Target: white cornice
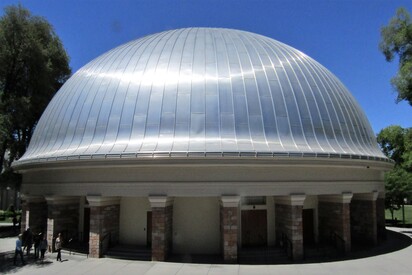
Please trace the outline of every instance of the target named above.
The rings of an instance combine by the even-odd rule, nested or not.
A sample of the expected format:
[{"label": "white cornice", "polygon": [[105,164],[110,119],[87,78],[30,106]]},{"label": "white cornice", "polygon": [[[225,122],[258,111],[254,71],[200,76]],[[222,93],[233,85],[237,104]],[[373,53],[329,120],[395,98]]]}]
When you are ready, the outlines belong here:
[{"label": "white cornice", "polygon": [[221,198],[222,206],[225,207],[238,207],[241,197],[239,196],[233,195],[229,195],[231,196],[222,196]]},{"label": "white cornice", "polygon": [[320,202],[324,202],[341,203],[350,203],[352,199],[353,195],[353,193],[349,192],[343,192],[345,193],[334,195],[323,195],[318,197],[318,199]]},{"label": "white cornice", "polygon": [[292,194],[288,196],[285,196],[275,197],[275,203],[278,204],[283,204],[295,206],[303,206],[306,196],[305,194]]},{"label": "white cornice", "polygon": [[21,194],[21,199],[26,202],[29,203],[37,203],[46,202],[45,198],[42,196],[31,196],[27,194]]},{"label": "white cornice", "polygon": [[52,205],[63,204],[69,204],[78,203],[80,202],[80,198],[79,197],[67,196],[45,196],[45,198],[48,204],[54,204]]},{"label": "white cornice", "polygon": [[376,201],[379,195],[379,193],[378,191],[374,191],[370,193],[365,193],[355,194],[353,200],[361,200],[372,201]]},{"label": "white cornice", "polygon": [[169,206],[173,204],[173,198],[165,196],[150,196],[148,197],[151,207],[154,208],[158,207],[163,208]]},{"label": "white cornice", "polygon": [[86,198],[89,205],[89,206],[96,207],[121,204],[120,203],[120,198],[116,197],[111,197],[93,196],[87,196]]}]

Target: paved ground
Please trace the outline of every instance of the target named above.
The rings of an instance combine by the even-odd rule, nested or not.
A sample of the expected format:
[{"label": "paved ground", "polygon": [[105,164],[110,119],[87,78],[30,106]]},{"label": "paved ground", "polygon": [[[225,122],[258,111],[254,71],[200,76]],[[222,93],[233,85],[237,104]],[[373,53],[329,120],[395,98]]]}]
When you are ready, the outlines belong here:
[{"label": "paved ground", "polygon": [[[133,274],[156,275],[166,274],[187,275],[194,275],[198,274],[211,275],[218,275],[222,274],[227,275],[251,275],[256,274],[260,275],[273,274],[332,274],[336,275],[341,274],[412,274],[412,247],[411,245],[412,229],[392,228],[388,228],[391,230],[401,232],[410,238],[399,238],[397,242],[401,241],[409,246],[400,250],[375,256],[367,257],[358,259],[335,262],[303,264],[287,265],[225,265],[203,264],[166,263],[162,262],[148,262],[117,260],[105,258],[101,259],[89,259],[82,255],[75,255],[63,254],[62,257],[64,261],[60,263],[55,261],[56,254],[46,254],[46,260],[43,264],[29,259],[27,264],[23,267],[18,261],[18,266],[14,266],[12,262],[12,258],[15,241],[15,237],[11,238],[0,238],[0,274],[7,274],[85,274],[90,275],[95,274],[99,275],[110,274]],[[390,243],[386,246],[391,247]]]}]

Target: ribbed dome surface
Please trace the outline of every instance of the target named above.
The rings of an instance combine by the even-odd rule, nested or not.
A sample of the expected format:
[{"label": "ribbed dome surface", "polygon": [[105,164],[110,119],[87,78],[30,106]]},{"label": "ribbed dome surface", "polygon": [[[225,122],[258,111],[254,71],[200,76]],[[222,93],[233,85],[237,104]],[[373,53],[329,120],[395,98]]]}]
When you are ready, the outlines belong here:
[{"label": "ribbed dome surface", "polygon": [[179,156],[272,155],[333,156],[351,158],[385,159],[376,143],[374,134],[364,113],[349,92],[335,76],[321,65],[298,50],[272,39],[249,32],[227,29],[189,28],[162,32],[129,42],[102,55],[83,67],[71,77],[57,93],[40,119],[27,152],[15,165],[20,163],[78,158],[160,156]]}]

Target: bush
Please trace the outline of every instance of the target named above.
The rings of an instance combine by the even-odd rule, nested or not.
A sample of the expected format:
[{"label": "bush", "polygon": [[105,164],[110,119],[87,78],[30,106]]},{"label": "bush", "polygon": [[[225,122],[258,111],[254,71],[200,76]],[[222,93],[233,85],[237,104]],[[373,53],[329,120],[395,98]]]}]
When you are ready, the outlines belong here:
[{"label": "bush", "polygon": [[9,219],[11,220],[15,215],[17,219],[18,216],[21,216],[21,212],[23,212],[20,210],[12,212],[14,211],[2,210],[0,210],[0,221],[5,221],[3,220]]}]

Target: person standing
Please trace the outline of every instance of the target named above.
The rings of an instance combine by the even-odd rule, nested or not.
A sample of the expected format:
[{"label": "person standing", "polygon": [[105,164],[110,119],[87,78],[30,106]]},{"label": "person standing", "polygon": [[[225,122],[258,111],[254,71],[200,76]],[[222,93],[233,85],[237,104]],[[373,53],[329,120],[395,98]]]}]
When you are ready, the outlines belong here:
[{"label": "person standing", "polygon": [[40,243],[40,251],[41,253],[40,258],[42,262],[44,260],[44,256],[48,246],[47,237],[47,236],[48,235],[44,234],[43,238]]},{"label": "person standing", "polygon": [[35,259],[38,259],[39,258],[40,250],[40,242],[41,242],[43,238],[42,237],[42,233],[41,233],[34,235],[33,239],[34,241],[34,251],[35,251],[34,255]]},{"label": "person standing", "polygon": [[22,242],[22,234],[19,234],[17,241],[16,239],[16,244],[14,258],[14,265],[16,265],[16,261],[17,255],[20,255],[21,261],[24,266],[25,264],[25,262],[23,257]]},{"label": "person standing", "polygon": [[58,261],[62,262],[61,255],[62,242],[61,233],[58,233],[58,236],[55,241],[55,248],[57,252],[57,256],[56,261]]},{"label": "person standing", "polygon": [[27,228],[26,233],[25,240],[24,240],[26,248],[26,253],[28,257],[30,255],[30,251],[32,247],[33,243],[33,235],[30,228]]}]

